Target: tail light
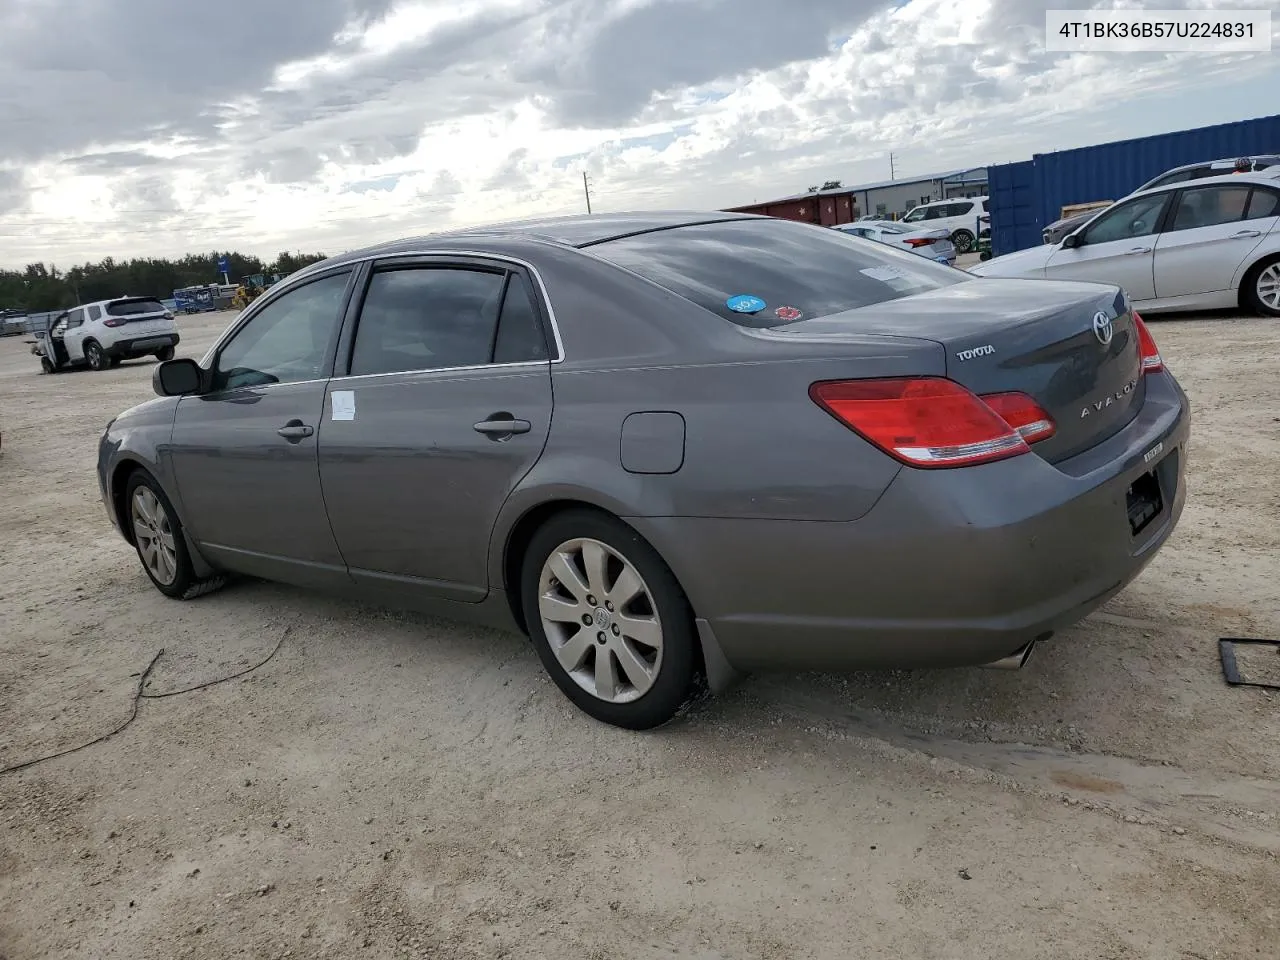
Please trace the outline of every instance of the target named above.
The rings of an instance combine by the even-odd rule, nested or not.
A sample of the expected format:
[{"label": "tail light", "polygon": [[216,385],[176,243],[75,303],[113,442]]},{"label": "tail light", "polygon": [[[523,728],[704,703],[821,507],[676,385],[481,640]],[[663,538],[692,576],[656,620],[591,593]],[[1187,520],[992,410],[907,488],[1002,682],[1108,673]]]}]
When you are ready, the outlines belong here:
[{"label": "tail light", "polygon": [[935,240],[928,238],[908,238],[905,242],[910,246],[914,248],[933,244]]},{"label": "tail light", "polygon": [[891,456],[909,465],[927,468],[957,467],[995,461],[1030,452],[1023,435],[998,415],[992,408],[958,383],[944,378],[923,377],[868,380],[818,382],[809,387],[810,398],[834,417]]},{"label": "tail light", "polygon": [[1155,373],[1164,369],[1164,365],[1155,341],[1149,330],[1136,310],[1133,314],[1133,318],[1138,334],[1142,374]]},{"label": "tail light", "polygon": [[116,328],[126,324],[127,320],[123,318],[114,317],[104,320],[104,325],[111,328]]},{"label": "tail light", "polygon": [[997,414],[1002,420],[1019,433],[1027,445],[1050,438],[1056,431],[1056,425],[1051,416],[1030,396],[1019,392],[1009,392],[981,396],[981,400]]}]

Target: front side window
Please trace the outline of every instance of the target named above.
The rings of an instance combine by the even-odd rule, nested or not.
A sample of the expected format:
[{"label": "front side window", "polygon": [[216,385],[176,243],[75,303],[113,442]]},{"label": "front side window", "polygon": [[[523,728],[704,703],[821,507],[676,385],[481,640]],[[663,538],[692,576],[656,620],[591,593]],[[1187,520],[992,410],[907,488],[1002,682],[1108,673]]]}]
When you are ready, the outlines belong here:
[{"label": "front side window", "polygon": [[910,211],[903,217],[902,222],[910,223],[919,221],[924,219],[927,213],[928,208],[921,206],[917,206]]},{"label": "front side window", "polygon": [[1214,226],[1241,220],[1249,200],[1250,186],[1246,185],[1214,186],[1188,189],[1183,191],[1179,199],[1169,229],[1174,231]]},{"label": "front side window", "polygon": [[725,319],[750,327],[768,327],[843,312],[968,281],[966,274],[883,244],[862,242],[839,231],[781,219],[761,218],[691,225],[619,238],[587,246],[585,250],[650,280]]},{"label": "front side window", "polygon": [[1125,202],[1100,215],[1086,228],[1083,237],[1085,243],[1091,245],[1152,235],[1155,231],[1169,195],[1162,193]]},{"label": "front side window", "polygon": [[474,366],[489,364],[505,281],[504,273],[469,269],[424,267],[382,270],[372,275],[361,311],[349,372],[353,376]]},{"label": "front side window", "polygon": [[260,308],[220,351],[215,364],[213,387],[218,390],[320,379],[327,375],[329,351],[339,326],[350,271],[324,277],[288,291]]}]

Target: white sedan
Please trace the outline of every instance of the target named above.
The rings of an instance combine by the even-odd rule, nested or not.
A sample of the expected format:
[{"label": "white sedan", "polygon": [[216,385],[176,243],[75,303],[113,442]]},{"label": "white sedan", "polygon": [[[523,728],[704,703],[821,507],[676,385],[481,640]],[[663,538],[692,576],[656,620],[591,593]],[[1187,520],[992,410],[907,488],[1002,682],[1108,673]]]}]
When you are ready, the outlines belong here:
[{"label": "white sedan", "polygon": [[1245,307],[1270,316],[1280,316],[1280,168],[1171,184],[1135,194],[1113,205],[1055,244],[1046,244],[991,259],[970,268],[970,273],[983,277],[1093,281],[1118,284],[1127,292],[1135,308],[1149,312]]},{"label": "white sedan", "polygon": [[917,227],[891,221],[869,221],[861,220],[853,223],[837,225],[833,228],[842,232],[898,247],[947,265],[954,265],[957,255],[957,251],[946,228],[932,227]]}]

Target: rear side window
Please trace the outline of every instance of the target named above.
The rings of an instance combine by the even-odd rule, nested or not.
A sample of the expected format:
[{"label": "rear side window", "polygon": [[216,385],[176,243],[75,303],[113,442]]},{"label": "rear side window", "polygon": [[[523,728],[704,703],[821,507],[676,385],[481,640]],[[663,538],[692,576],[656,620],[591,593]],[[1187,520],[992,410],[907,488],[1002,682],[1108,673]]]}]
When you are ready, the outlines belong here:
[{"label": "rear side window", "polygon": [[1255,188],[1252,193],[1247,211],[1244,219],[1254,219],[1267,218],[1280,215],[1280,192],[1263,188]]},{"label": "rear side window", "polygon": [[136,316],[153,313],[162,313],[166,309],[160,301],[148,298],[135,298],[115,301],[107,305],[106,311],[109,316],[120,317]]},{"label": "rear side window", "polygon": [[101,317],[101,308],[97,305],[91,305],[87,307],[87,317],[89,321],[98,321]]},{"label": "rear side window", "polygon": [[484,365],[489,363],[505,278],[503,273],[465,269],[432,267],[385,270],[372,275],[362,308],[352,354],[350,375],[357,376]]},{"label": "rear side window", "polygon": [[494,344],[493,363],[512,363],[547,360],[549,356],[546,340],[527,283],[520,274],[512,274],[507,286]]},{"label": "rear side window", "polygon": [[849,236],[841,231],[773,218],[760,218],[687,226],[605,241],[586,248],[592,253],[644,277],[730,321],[750,327],[770,327],[859,308],[964,282],[968,275],[878,242]]}]

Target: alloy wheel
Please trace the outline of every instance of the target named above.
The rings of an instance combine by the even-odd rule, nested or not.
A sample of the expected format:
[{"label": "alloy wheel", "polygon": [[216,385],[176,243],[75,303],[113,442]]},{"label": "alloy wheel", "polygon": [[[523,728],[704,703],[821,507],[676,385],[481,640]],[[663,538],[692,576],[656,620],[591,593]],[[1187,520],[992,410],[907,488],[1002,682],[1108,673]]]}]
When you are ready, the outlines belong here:
[{"label": "alloy wheel", "polygon": [[88,362],[91,368],[95,370],[102,370],[105,365],[103,362],[104,356],[100,347],[95,343],[90,343],[86,349],[86,354]]},{"label": "alloy wheel", "polygon": [[592,538],[578,538],[564,542],[550,553],[542,568],[538,585],[538,605],[541,622],[551,650],[560,666],[582,689],[608,703],[627,703],[641,698],[653,685],[662,666],[663,628],[650,589],[635,566],[613,548]]},{"label": "alloy wheel", "polygon": [[1255,286],[1258,299],[1263,305],[1273,311],[1280,311],[1280,261],[1270,265],[1259,273]]},{"label": "alloy wheel", "polygon": [[177,575],[178,567],[174,534],[166,511],[153,491],[148,486],[139,486],[134,493],[131,506],[131,519],[138,552],[143,563],[158,583],[167,586],[173,583]]}]

